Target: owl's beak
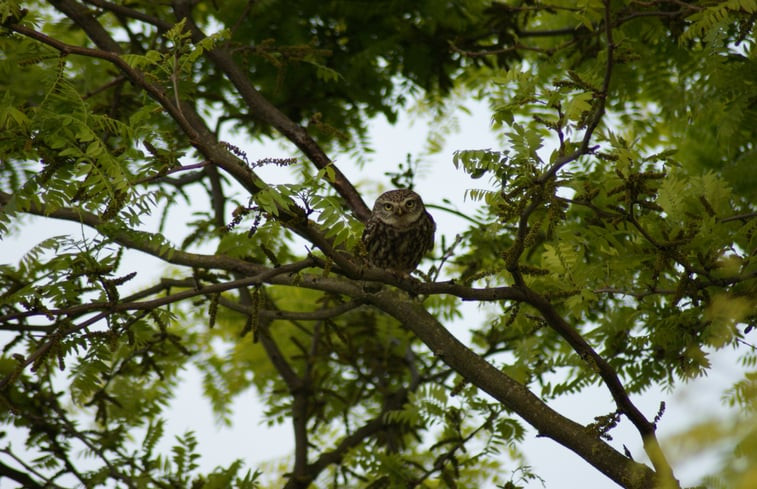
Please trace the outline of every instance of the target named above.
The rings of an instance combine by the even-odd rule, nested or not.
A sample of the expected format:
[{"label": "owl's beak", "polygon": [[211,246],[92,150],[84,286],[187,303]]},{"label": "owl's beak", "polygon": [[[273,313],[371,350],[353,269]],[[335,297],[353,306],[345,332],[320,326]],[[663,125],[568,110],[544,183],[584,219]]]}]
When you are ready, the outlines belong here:
[{"label": "owl's beak", "polygon": [[399,216],[403,216],[405,212],[403,208],[402,207],[398,207],[396,211],[396,214]]}]

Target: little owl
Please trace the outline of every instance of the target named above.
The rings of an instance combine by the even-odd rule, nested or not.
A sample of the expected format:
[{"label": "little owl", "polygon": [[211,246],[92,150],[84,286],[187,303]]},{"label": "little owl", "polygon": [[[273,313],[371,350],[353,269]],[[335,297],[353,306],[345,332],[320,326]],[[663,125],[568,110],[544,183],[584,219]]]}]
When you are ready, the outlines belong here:
[{"label": "little owl", "polygon": [[436,225],[430,214],[426,211],[420,195],[408,189],[398,189],[385,192],[377,198],[362,236],[363,243],[368,253],[368,258],[374,266],[408,274],[415,269],[425,254],[433,248],[434,236]]}]

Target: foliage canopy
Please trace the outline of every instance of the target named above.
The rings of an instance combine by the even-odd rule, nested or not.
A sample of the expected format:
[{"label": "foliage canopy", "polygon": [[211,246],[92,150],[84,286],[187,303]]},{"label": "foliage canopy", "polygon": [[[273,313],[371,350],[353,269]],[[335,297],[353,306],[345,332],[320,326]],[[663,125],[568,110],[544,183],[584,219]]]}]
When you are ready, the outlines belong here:
[{"label": "foliage canopy", "polygon": [[[681,487],[657,438],[657,425],[666,413],[642,413],[632,400],[652,386],[671,387],[709,372],[711,353],[728,347],[740,356],[744,378],[724,392],[726,400],[741,409],[734,420],[689,435],[695,440],[733,442],[733,454],[708,484],[745,488],[757,482],[757,353],[753,342],[757,316],[757,65],[754,36],[757,1],[679,1],[662,0],[345,2],[339,1],[28,1],[0,0],[0,234],[29,233],[22,220],[29,215],[77,223],[93,232],[50,238],[29,248],[18,263],[0,263],[0,394],[2,422],[24,436],[26,447],[0,446],[0,476],[24,487],[478,487],[485,484],[513,488],[538,478],[518,457],[526,426],[570,449],[623,488]],[[391,121],[411,104],[423,105],[443,121],[463,96],[488,101],[501,149],[459,148],[451,164],[483,185],[467,189],[469,227],[441,241],[418,277],[401,276],[367,266],[358,240],[369,211],[359,190],[333,162],[336,154],[363,162],[371,150],[367,129],[377,114]],[[202,371],[204,392],[220,418],[228,417],[231,399],[252,388],[262,395],[271,423],[291,423],[295,448],[289,465],[279,472],[251,467],[233,450],[227,465],[205,474],[197,466],[201,448],[192,432],[180,435],[170,455],[157,449],[180,374],[190,363]],[[593,385],[604,385],[617,408],[586,427],[553,411],[549,402]],[[489,318],[471,328],[471,341],[464,345],[444,327],[460,313],[461,300],[488,303]],[[607,442],[621,417],[635,426],[651,464],[635,461]],[[164,277],[147,285],[121,263],[128,251],[140,251],[165,264]],[[296,151],[292,158],[253,158],[242,149],[249,140],[288,142]],[[175,227],[172,217],[180,207],[199,203],[208,200],[194,220]],[[415,185],[412,166],[393,173],[393,184]],[[276,185],[261,176],[277,165],[291,178]],[[166,238],[168,228],[184,230],[178,243]]]}]

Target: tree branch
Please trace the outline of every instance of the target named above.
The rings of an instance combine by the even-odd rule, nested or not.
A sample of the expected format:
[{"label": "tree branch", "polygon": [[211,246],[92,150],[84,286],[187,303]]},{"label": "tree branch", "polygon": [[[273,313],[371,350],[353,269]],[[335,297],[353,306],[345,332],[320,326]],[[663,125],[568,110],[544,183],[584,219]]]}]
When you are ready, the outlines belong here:
[{"label": "tree branch", "polygon": [[[14,371],[3,378],[0,382],[0,390],[4,389],[22,373],[24,369],[42,357],[59,341],[67,336],[84,329],[100,321],[113,313],[131,310],[148,310],[199,295],[206,295],[226,290],[264,282],[279,274],[294,273],[304,268],[311,266],[313,262],[310,258],[303,261],[277,268],[268,269],[256,275],[225,283],[210,285],[200,290],[191,290],[178,293],[170,296],[147,301],[111,304],[107,303],[84,304],[61,310],[60,314],[72,316],[95,310],[105,310],[80,324],[52,332],[44,342],[32,353],[18,363]],[[36,314],[44,314],[45,311],[40,311]]]},{"label": "tree branch", "polygon": [[[206,54],[229,79],[247,105],[251,115],[276,129],[302,151],[319,170],[330,167],[333,171],[334,179],[329,181],[332,187],[340,194],[354,214],[356,218],[364,222],[370,214],[370,210],[352,184],[341,171],[329,158],[318,144],[307,132],[304,128],[290,119],[257,91],[251,82],[247,73],[243,71],[235,61],[229,51],[217,46]],[[186,19],[191,31],[192,38],[195,43],[202,41],[206,36],[192,20],[189,2],[177,0],[174,4],[177,20]]]},{"label": "tree branch", "polygon": [[[210,295],[245,286],[259,285],[264,283],[277,274],[292,274],[314,265],[315,261],[309,257],[301,261],[275,268],[268,269],[258,274],[223,283],[213,284],[146,301],[122,302],[95,302],[73,306],[61,309],[34,309],[0,316],[0,323],[8,321],[36,316],[60,316],[77,317],[93,311],[105,311],[109,313],[142,310],[150,310],[201,295]],[[265,311],[270,318],[277,318],[276,313],[280,312],[283,319],[288,314],[281,311]],[[342,307],[343,311],[350,310],[360,304],[348,303],[348,307]],[[195,281],[187,281],[183,286],[194,287],[199,284]],[[310,313],[288,313],[306,318]],[[323,313],[324,317],[330,317],[327,312]],[[163,289],[163,285],[157,286]]]},{"label": "tree branch", "polygon": [[[305,488],[310,484],[306,482],[307,476],[307,467],[309,444],[309,435],[307,430],[309,398],[311,389],[310,380],[305,376],[298,375],[287,361],[269,331],[270,320],[266,320],[258,324],[258,338],[272,364],[286,384],[293,399],[292,406],[292,419],[295,444],[294,465],[292,474],[287,485],[294,484],[293,487],[300,488]],[[244,287],[239,289],[241,305],[252,312],[254,299],[251,295],[248,288]]]},{"label": "tree branch", "polygon": [[418,303],[410,301],[398,293],[386,290],[378,293],[353,296],[367,301],[403,323],[439,357],[459,374],[518,414],[538,430],[541,435],[551,438],[579,455],[621,486],[629,488],[646,488],[654,486],[655,474],[645,466],[633,462],[593,435],[584,427],[552,410],[524,386],[506,375],[461,343]]},{"label": "tree branch", "polygon": [[613,26],[611,22],[611,0],[604,0],[604,31],[607,44],[605,70],[602,86],[595,95],[599,100],[593,111],[592,116],[586,128],[580,145],[578,149],[570,155],[559,159],[544,173],[537,180],[538,183],[543,183],[553,178],[562,167],[589,152],[591,139],[605,112],[606,101],[608,97],[614,62],[614,45],[612,31]]},{"label": "tree branch", "polygon": [[595,368],[609,390],[619,410],[624,413],[640,433],[645,449],[658,473],[665,480],[670,480],[674,481],[672,469],[665,459],[656,437],[656,426],[648,420],[632,402],[620,379],[615,371],[609,363],[591,347],[579,333],[557,313],[552,304],[542,296],[527,288],[528,299],[525,301],[536,308],[551,327],[563,337],[574,350],[586,361]]},{"label": "tree branch", "polygon": [[[333,318],[362,306],[363,302],[352,300],[336,306],[317,310],[304,312],[296,311],[285,311],[277,309],[261,309],[257,311],[261,319],[272,320],[312,321],[316,321]],[[244,306],[226,298],[221,297],[218,303],[228,308],[244,314],[251,314],[255,312],[254,308],[250,306]]]},{"label": "tree branch", "polygon": [[118,16],[129,18],[153,25],[163,32],[168,31],[172,26],[172,24],[156,17],[125,6],[102,0],[84,0],[85,2],[96,6],[104,10],[109,11]]},{"label": "tree branch", "polygon": [[0,480],[4,477],[13,480],[21,485],[25,488],[36,489],[43,489],[49,486],[37,482],[30,476],[24,472],[22,472],[0,462]]},{"label": "tree branch", "polygon": [[[141,87],[164,108],[189,138],[196,149],[208,159],[225,170],[253,196],[267,186],[257,175],[240,160],[217,142],[201,118],[189,104],[183,102],[179,108],[161,88],[148,82],[143,74],[129,65],[115,52],[81,47],[67,44],[34,30],[18,24],[9,24],[9,28],[19,33],[48,45],[64,54],[74,54],[101,59],[111,62],[119,69],[136,85]],[[303,210],[292,201],[287,207],[279,207],[279,222],[305,238],[319,248],[339,265],[346,266],[345,256],[333,248],[330,241],[313,225],[308,221]],[[106,39],[102,39],[103,44],[110,44]],[[62,4],[68,4],[70,0],[63,0]],[[241,72],[234,71],[238,76],[242,76]],[[75,15],[83,15],[77,11]],[[92,29],[98,34],[97,28]]]},{"label": "tree branch", "polygon": [[[649,480],[655,476],[642,466],[626,466],[628,459],[583,432],[584,428],[552,411],[527,389],[503,374],[452,336],[421,306],[388,291],[370,295],[358,284],[341,279],[303,275],[295,279],[275,272],[267,280],[273,284],[301,286],[348,295],[354,299],[375,305],[407,325],[428,347],[451,367],[520,415],[544,434],[576,452],[604,473],[626,487],[643,487],[629,480],[630,474],[644,474],[640,480]],[[513,287],[502,287],[491,289],[476,289],[461,286],[452,282],[425,284],[371,267],[364,269],[358,268],[349,261],[344,261],[345,266],[342,271],[353,277],[381,281],[418,293],[454,293],[464,298],[494,300],[506,299],[524,301],[541,308],[550,323],[569,338],[570,326],[565,328],[549,303],[542,304],[543,298],[521,288]],[[169,253],[129,238],[119,229],[115,237],[117,241],[174,262],[201,267],[214,267],[242,272],[251,268],[259,274],[267,268],[226,257],[197,255],[183,252]],[[78,214],[68,209],[58,209],[50,215],[84,222],[95,227],[101,224],[98,217],[88,214]],[[604,452],[609,464],[600,463],[591,453]],[[9,198],[8,194],[0,194],[0,202]],[[571,340],[577,345],[579,337]]]}]

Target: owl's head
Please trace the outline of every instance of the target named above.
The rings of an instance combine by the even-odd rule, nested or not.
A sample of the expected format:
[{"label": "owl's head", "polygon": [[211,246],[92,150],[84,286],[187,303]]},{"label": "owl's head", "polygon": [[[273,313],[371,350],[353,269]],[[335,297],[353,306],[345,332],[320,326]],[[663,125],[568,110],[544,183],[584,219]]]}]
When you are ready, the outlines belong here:
[{"label": "owl's head", "polygon": [[385,224],[400,228],[408,227],[415,223],[425,212],[425,208],[421,198],[418,194],[411,190],[407,189],[398,189],[385,192],[378,197],[374,205],[372,214]]}]

